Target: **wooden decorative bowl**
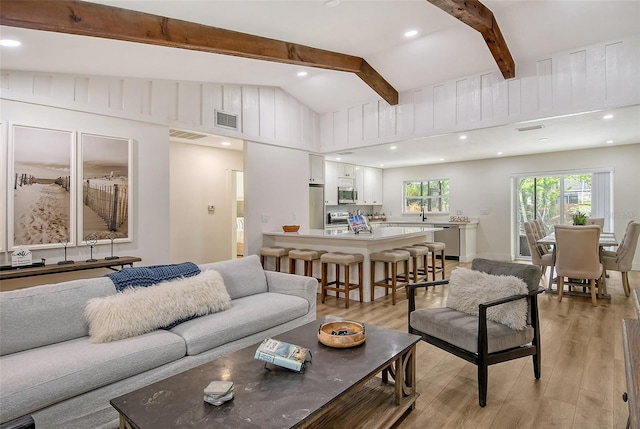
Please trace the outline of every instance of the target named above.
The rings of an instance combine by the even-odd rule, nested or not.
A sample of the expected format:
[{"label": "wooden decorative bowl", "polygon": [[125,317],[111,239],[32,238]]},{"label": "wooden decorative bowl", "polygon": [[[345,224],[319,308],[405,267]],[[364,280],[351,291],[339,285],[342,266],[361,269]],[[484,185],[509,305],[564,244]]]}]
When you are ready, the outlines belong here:
[{"label": "wooden decorative bowl", "polygon": [[334,322],[328,322],[321,325],[318,332],[318,340],[323,344],[330,347],[339,348],[345,348],[354,347],[364,343],[366,336],[364,324],[350,321],[338,321]]},{"label": "wooden decorative bowl", "polygon": [[296,232],[299,230],[300,226],[301,225],[283,225],[282,227],[284,232]]}]

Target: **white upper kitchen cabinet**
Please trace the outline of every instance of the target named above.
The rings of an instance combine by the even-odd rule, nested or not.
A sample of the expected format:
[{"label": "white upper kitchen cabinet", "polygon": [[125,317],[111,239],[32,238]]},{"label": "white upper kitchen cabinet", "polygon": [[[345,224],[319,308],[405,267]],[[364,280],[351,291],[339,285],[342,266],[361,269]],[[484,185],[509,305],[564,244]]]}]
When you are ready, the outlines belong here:
[{"label": "white upper kitchen cabinet", "polygon": [[309,157],[309,167],[310,173],[309,184],[325,184],[325,162],[323,156],[310,154]]},{"label": "white upper kitchen cabinet", "polygon": [[382,169],[370,167],[360,167],[364,169],[364,180],[363,184],[364,204],[373,205],[383,205],[382,198]]},{"label": "white upper kitchen cabinet", "polygon": [[337,176],[339,177],[354,178],[355,176],[355,165],[351,164],[341,163],[337,163]]},{"label": "white upper kitchen cabinet", "polygon": [[324,165],[325,171],[325,187],[324,191],[325,199],[325,205],[338,205],[338,189],[337,174],[337,163],[332,161],[325,161]]}]

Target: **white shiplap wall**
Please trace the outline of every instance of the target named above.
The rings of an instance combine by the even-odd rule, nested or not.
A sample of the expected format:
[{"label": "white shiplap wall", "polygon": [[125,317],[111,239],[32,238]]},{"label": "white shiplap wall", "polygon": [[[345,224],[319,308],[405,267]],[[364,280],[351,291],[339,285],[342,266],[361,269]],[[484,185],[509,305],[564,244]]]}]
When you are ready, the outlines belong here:
[{"label": "white shiplap wall", "polygon": [[[64,74],[27,72],[23,71],[1,71],[0,78],[1,97],[7,99],[64,108],[103,115],[137,120],[150,123],[227,136],[311,151],[319,151],[319,115],[279,88],[188,82],[93,76],[75,76]],[[215,126],[214,118],[216,110],[237,114],[239,127],[237,131]]]},{"label": "white shiplap wall", "polygon": [[321,147],[325,152],[445,133],[507,124],[522,121],[640,103],[640,35],[556,54],[531,64],[517,64],[517,78],[504,80],[498,71],[474,75],[400,93],[400,103],[396,106],[390,106],[382,100],[368,103],[321,115],[320,121]]}]

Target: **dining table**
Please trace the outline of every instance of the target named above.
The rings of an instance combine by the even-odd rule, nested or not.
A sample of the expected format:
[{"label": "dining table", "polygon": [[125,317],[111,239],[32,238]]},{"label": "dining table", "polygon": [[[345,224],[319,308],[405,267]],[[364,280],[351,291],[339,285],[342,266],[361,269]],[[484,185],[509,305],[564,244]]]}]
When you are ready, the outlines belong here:
[{"label": "dining table", "polygon": [[[602,253],[603,248],[618,246],[618,242],[613,232],[601,232],[599,238],[599,245],[600,253]],[[555,244],[556,246],[555,232],[551,232],[551,233],[536,241],[537,244],[548,245],[553,246],[554,258],[555,262]],[[602,276],[603,288],[603,294],[602,298],[609,299],[611,298],[607,292],[607,288],[605,275]],[[550,279],[547,289],[547,292],[553,293],[557,293],[557,290],[552,287],[553,283],[557,284],[557,278]],[[583,292],[573,290],[573,291],[564,292],[564,294],[590,297],[590,294]]]}]

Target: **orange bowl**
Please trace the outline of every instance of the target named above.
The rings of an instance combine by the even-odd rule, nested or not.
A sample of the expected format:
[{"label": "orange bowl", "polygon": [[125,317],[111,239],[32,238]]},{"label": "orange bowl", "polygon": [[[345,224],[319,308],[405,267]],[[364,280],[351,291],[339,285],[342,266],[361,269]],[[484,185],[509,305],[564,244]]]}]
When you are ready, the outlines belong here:
[{"label": "orange bowl", "polygon": [[283,225],[282,228],[284,232],[296,232],[299,230],[300,226],[301,225]]},{"label": "orange bowl", "polygon": [[347,348],[357,346],[365,342],[366,337],[365,328],[363,324],[357,322],[347,321],[338,321],[334,322],[328,322],[321,325],[318,332],[318,340],[323,344],[329,347],[338,348]]}]

